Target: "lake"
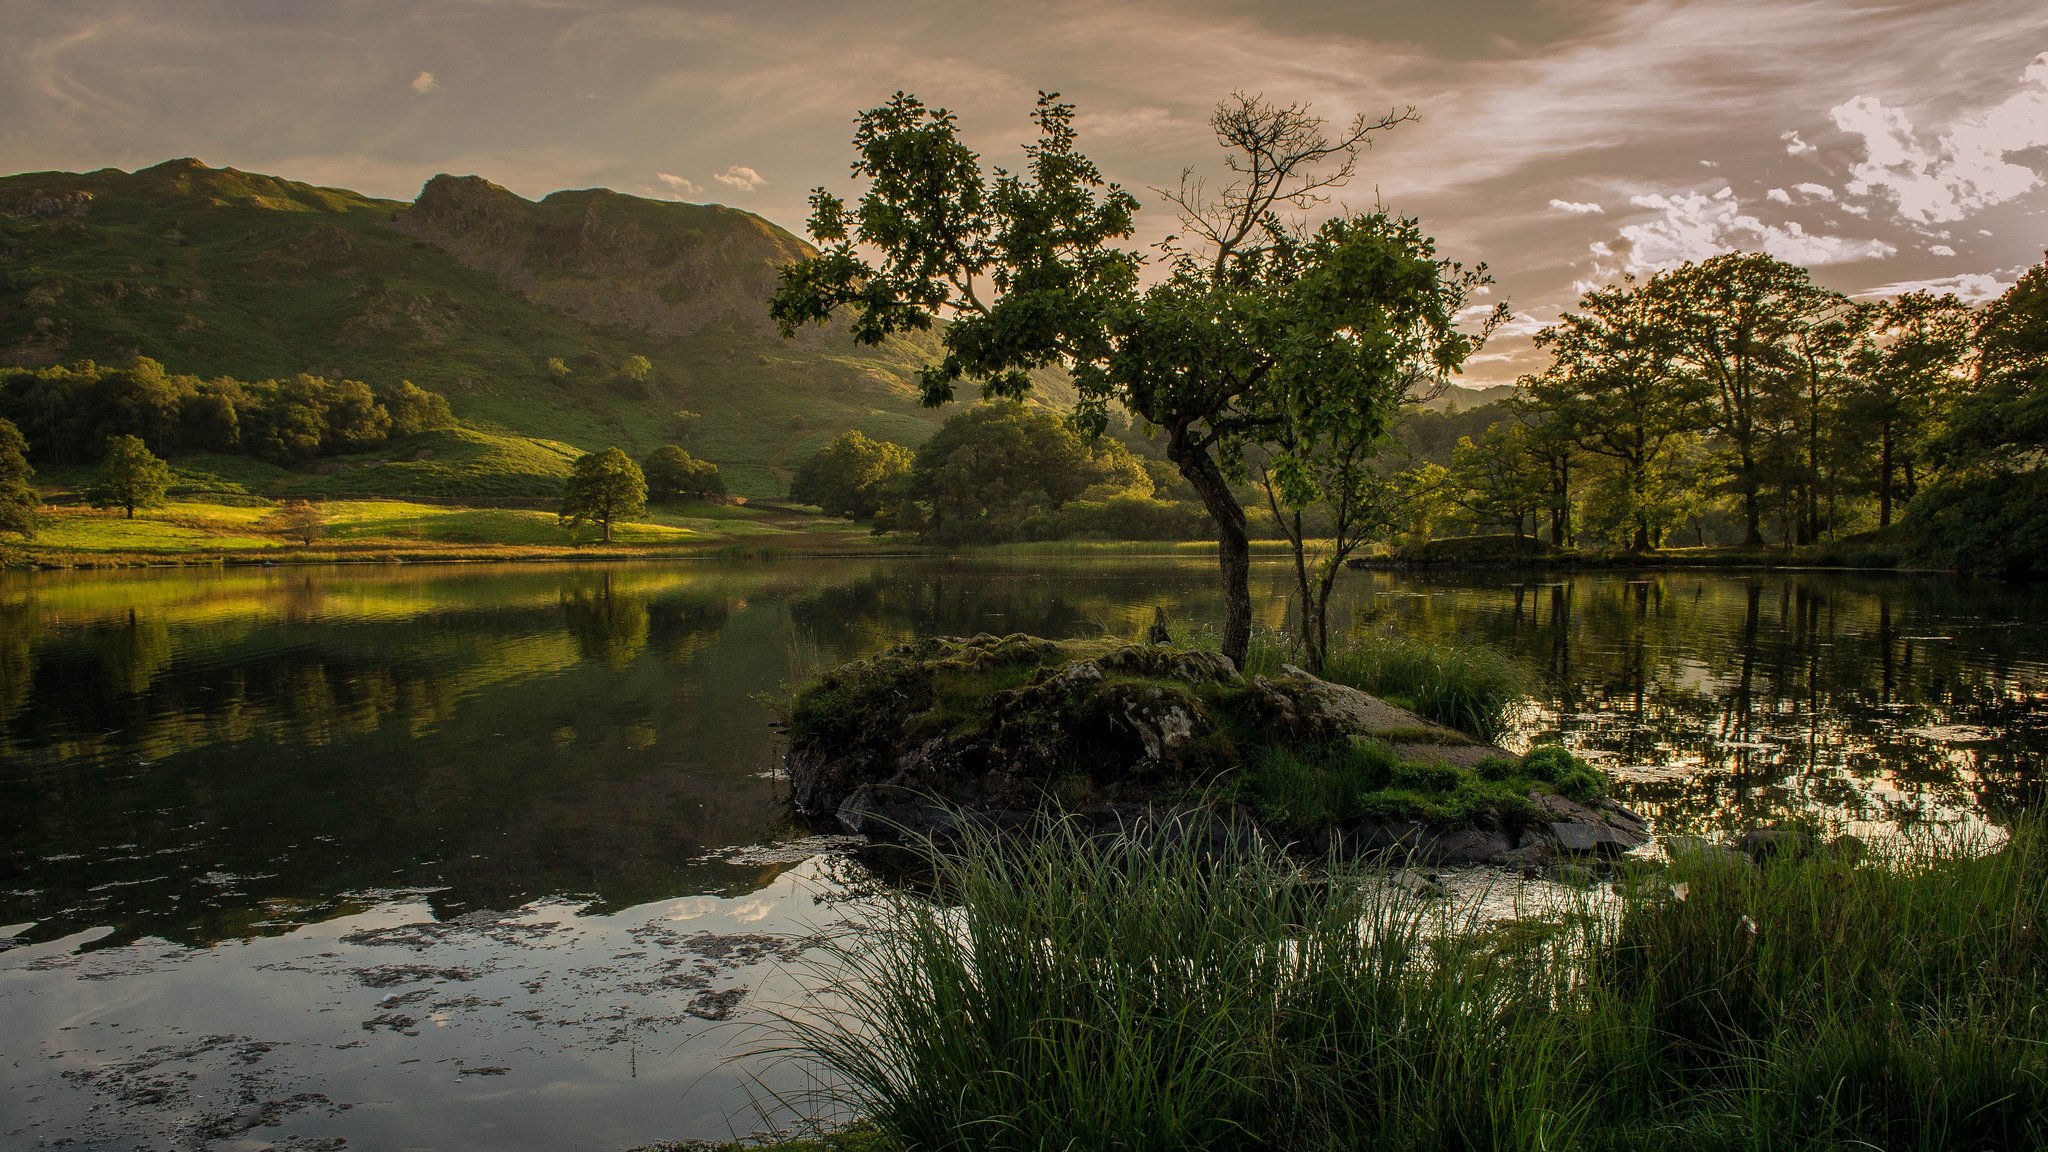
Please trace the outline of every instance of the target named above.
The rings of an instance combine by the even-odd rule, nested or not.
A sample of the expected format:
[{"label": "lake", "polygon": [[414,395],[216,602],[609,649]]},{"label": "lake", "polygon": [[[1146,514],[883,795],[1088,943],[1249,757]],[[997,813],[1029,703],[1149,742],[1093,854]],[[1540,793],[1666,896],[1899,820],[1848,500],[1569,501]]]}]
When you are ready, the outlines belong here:
[{"label": "lake", "polygon": [[[1199,558],[842,559],[478,567],[419,565],[0,575],[0,1143],[95,1148],[623,1149],[648,1140],[745,1135],[759,1126],[755,1104],[803,1085],[794,1072],[754,1057],[776,1008],[795,1003],[804,974],[803,938],[855,915],[865,877],[837,842],[787,823],[774,701],[810,670],[912,637],[981,632],[1138,636],[1160,606],[1180,632],[1220,617],[1212,564]],[[2042,781],[2048,727],[2048,588],[1926,577],[1669,571],[1650,576],[1347,573],[1334,625],[1499,647],[1528,667],[1541,691],[1518,712],[1509,745],[1560,740],[1601,763],[1661,832],[1725,831],[1799,812],[1870,837],[1980,830]],[[1253,573],[1259,623],[1285,626],[1288,570],[1265,561]]]}]

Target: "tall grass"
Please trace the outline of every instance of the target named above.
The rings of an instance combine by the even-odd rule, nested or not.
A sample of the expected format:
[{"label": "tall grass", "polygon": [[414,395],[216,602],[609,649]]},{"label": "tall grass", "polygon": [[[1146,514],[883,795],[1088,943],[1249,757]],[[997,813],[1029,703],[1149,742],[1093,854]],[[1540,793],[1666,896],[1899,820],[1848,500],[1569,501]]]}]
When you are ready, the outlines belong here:
[{"label": "tall grass", "polygon": [[[1442,646],[1385,633],[1357,635],[1333,644],[1323,670],[1324,678],[1376,695],[1432,721],[1490,742],[1508,730],[1511,709],[1532,691],[1531,676],[1506,655],[1481,645]],[[1246,659],[1246,672],[1272,675],[1284,663],[1299,663],[1303,656],[1299,641],[1285,633],[1255,632]]]},{"label": "tall grass", "polygon": [[1027,845],[972,838],[963,854],[935,859],[938,898],[885,892],[865,924],[829,944],[831,980],[815,1014],[785,1020],[789,1052],[817,1064],[838,1087],[833,1103],[865,1115],[889,1146],[910,1150],[1417,1149],[2019,1149],[2048,1147],[2044,835],[2036,821],[1991,855],[1925,853],[1866,865],[1827,856],[1747,866],[1700,858],[1632,878],[1605,913],[1589,899],[1544,917],[1487,925],[1339,863],[1313,869],[1259,853],[1219,863],[1199,834],[1096,840],[1069,825]]}]

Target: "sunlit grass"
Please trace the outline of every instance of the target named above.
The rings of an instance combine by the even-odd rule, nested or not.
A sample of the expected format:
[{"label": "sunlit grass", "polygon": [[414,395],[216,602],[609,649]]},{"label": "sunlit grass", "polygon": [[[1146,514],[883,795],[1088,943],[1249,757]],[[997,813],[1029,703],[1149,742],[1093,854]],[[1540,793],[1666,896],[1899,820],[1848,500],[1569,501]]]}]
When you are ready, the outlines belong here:
[{"label": "sunlit grass", "polygon": [[381,499],[321,501],[317,506],[326,520],[319,538],[309,545],[287,539],[262,524],[276,506],[259,500],[226,504],[177,498],[160,507],[142,510],[131,521],[120,512],[68,505],[50,507],[36,538],[11,548],[29,557],[58,560],[108,558],[158,559],[259,557],[269,559],[345,558],[366,553],[464,552],[485,549],[573,549],[584,551],[685,548],[724,543],[762,545],[813,537],[858,545],[869,538],[863,529],[825,518],[773,513],[740,505],[686,504],[659,506],[614,526],[613,543],[605,545],[596,526],[567,527],[548,509],[468,507]]}]

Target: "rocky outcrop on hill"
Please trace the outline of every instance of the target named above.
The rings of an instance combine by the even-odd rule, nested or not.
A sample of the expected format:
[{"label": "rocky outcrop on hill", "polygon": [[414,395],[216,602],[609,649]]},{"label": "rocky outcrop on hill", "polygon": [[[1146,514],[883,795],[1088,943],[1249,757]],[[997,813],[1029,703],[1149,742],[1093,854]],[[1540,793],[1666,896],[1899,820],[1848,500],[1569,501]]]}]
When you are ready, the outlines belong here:
[{"label": "rocky outcrop on hill", "polygon": [[810,253],[805,243],[754,215],[728,207],[651,201],[602,189],[557,192],[534,203],[480,177],[443,175],[430,179],[413,205],[396,216],[399,230],[444,250],[462,263],[495,276],[500,286],[553,310],[593,323],[627,326],[666,336],[686,336],[723,321],[767,331],[766,301],[777,285],[777,268]]},{"label": "rocky outcrop on hill", "polygon": [[[1440,726],[1365,693],[1284,666],[1278,675],[1241,675],[1218,653],[1108,642],[1058,642],[1022,635],[916,641],[829,672],[799,694],[793,713],[788,761],[797,812],[818,825],[881,839],[956,837],[966,826],[1021,830],[1054,815],[1082,819],[1106,831],[1194,819],[1220,844],[1263,839],[1308,854],[1399,854],[1430,862],[1541,866],[1560,854],[1616,855],[1644,843],[1649,829],[1640,817],[1601,795],[1590,769],[1562,754],[1521,757]],[[1312,828],[1291,826],[1246,796],[1249,765],[1277,748],[1324,756],[1362,745],[1387,776],[1377,789]]]}]

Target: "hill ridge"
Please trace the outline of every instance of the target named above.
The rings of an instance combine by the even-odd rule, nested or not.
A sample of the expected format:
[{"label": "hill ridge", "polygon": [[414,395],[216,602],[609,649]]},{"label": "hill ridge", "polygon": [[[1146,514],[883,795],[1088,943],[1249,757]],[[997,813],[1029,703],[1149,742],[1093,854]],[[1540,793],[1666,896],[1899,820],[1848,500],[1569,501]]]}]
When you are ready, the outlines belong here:
[{"label": "hill ridge", "polygon": [[[0,178],[0,369],[147,355],[180,372],[259,379],[309,372],[389,384],[404,378],[447,395],[458,416],[479,428],[561,440],[587,450],[617,444],[637,453],[673,440],[721,464],[739,494],[780,495],[796,462],[846,428],[912,445],[929,436],[942,415],[920,407],[913,378],[932,344],[927,335],[874,349],[856,348],[841,327],[782,341],[765,316],[778,265],[811,251],[790,232],[745,209],[654,200],[606,189],[565,189],[531,201],[480,176],[435,175],[409,203],[179,157],[131,171],[29,172]],[[624,366],[644,355],[653,373],[637,380]]]}]

